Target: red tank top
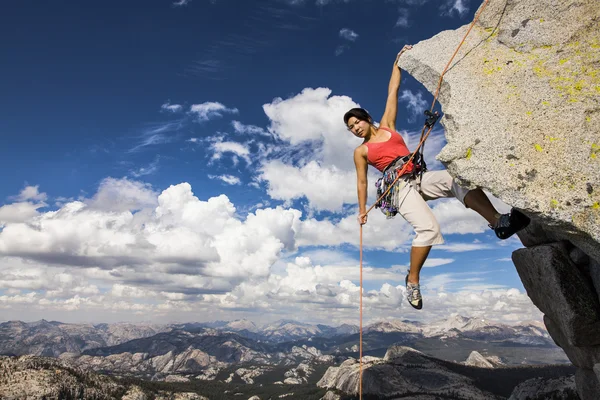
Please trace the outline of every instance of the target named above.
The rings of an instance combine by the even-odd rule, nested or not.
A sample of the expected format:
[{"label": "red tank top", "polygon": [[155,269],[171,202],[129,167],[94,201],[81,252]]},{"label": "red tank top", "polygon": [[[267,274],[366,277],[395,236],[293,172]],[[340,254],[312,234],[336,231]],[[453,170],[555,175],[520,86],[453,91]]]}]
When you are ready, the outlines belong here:
[{"label": "red tank top", "polygon": [[[383,171],[389,164],[397,158],[411,154],[403,139],[399,133],[387,128],[378,127],[391,133],[391,137],[388,141],[376,143],[365,143],[368,149],[367,155],[367,159],[370,164],[376,167],[379,171]],[[407,168],[406,172],[412,172],[412,165]]]}]

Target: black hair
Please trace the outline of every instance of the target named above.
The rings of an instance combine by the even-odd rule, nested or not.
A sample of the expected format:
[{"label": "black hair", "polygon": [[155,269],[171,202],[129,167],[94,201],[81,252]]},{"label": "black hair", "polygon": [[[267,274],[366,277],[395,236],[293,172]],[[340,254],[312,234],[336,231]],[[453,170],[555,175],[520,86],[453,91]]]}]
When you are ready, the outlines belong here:
[{"label": "black hair", "polygon": [[344,114],[344,123],[347,125],[350,118],[353,117],[357,118],[359,120],[366,121],[372,124],[372,118],[370,115],[365,109],[361,108],[353,108]]}]

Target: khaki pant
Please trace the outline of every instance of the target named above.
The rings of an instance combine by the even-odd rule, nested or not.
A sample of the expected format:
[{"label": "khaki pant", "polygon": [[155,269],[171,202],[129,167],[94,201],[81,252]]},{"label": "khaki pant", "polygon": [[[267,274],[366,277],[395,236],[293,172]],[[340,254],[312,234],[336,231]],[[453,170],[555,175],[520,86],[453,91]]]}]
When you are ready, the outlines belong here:
[{"label": "khaki pant", "polygon": [[432,211],[425,201],[441,198],[447,198],[454,197],[464,204],[464,197],[470,191],[460,186],[456,182],[446,170],[440,171],[428,171],[423,174],[420,184],[420,188],[421,192],[418,191],[417,181],[408,179],[399,182],[400,185],[405,185],[399,194],[399,200],[398,209],[403,218],[412,225],[416,233],[412,245],[416,247],[422,247],[443,244],[444,240],[438,223]]}]

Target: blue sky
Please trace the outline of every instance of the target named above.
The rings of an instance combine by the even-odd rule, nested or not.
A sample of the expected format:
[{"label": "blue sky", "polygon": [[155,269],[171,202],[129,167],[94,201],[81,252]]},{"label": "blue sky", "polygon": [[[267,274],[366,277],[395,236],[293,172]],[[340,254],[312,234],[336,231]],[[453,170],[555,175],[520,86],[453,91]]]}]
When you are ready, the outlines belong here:
[{"label": "blue sky", "polygon": [[[345,131],[341,117],[346,110],[359,104],[379,119],[383,111],[392,64],[401,46],[422,41],[443,30],[457,28],[470,22],[480,2],[469,0],[350,0],[164,1],[155,0],[140,2],[12,2],[4,7],[0,20],[3,56],[0,131],[4,145],[0,149],[5,171],[0,189],[0,319],[83,321],[196,321],[243,318],[264,322],[285,317],[309,322],[358,323],[358,263],[355,176],[351,154],[358,141]],[[482,219],[452,199],[431,203],[445,234],[446,244],[433,250],[422,276],[426,307],[419,313],[407,306],[402,289],[412,232],[400,217],[388,222],[376,209],[365,228],[366,320],[389,318],[434,319],[453,313],[516,322],[541,316],[527,297],[508,257],[521,244],[515,238],[499,243]],[[414,146],[432,97],[417,81],[403,72],[397,130]],[[444,168],[434,157],[446,142],[440,126],[426,144],[427,157],[434,170]],[[377,174],[370,171],[371,191]],[[508,207],[494,200],[503,212]]]}]

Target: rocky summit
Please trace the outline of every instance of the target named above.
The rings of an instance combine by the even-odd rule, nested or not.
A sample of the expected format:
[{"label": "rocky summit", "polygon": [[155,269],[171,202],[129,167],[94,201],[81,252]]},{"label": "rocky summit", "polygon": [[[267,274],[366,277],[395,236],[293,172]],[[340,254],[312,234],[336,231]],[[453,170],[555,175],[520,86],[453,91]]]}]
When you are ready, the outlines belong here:
[{"label": "rocky summit", "polygon": [[[369,357],[363,357],[363,394],[385,398],[424,395],[430,396],[451,394],[458,398],[494,398],[493,394],[485,392],[476,387],[469,378],[449,370],[437,362],[437,360],[411,348],[400,346],[391,346],[383,358]],[[348,359],[338,367],[330,367],[326,373],[317,385],[329,389],[335,389],[348,393],[356,393],[359,386],[360,365],[357,359]]]},{"label": "rocky summit", "polygon": [[106,400],[118,398],[125,400],[147,400],[152,398],[156,400],[207,400],[207,398],[194,393],[180,392],[162,392],[157,395],[149,393],[136,385],[124,385],[109,377],[88,372],[75,367],[57,359],[32,356],[22,356],[18,358],[0,356],[0,399],[36,399],[89,399]]},{"label": "rocky summit", "polygon": [[[579,396],[583,399],[600,399],[600,227],[600,8],[597,0],[488,0],[479,8],[480,17],[444,76],[439,98],[443,113],[441,122],[446,130],[447,144],[437,157],[464,186],[484,188],[508,204],[519,209],[532,218],[531,226],[517,234],[526,248],[513,252],[513,260],[528,295],[544,315],[544,321],[551,336],[578,369],[575,380]],[[400,58],[398,64],[432,92],[436,91],[441,74],[470,26],[466,25],[454,31],[445,31],[417,44]]]}]

